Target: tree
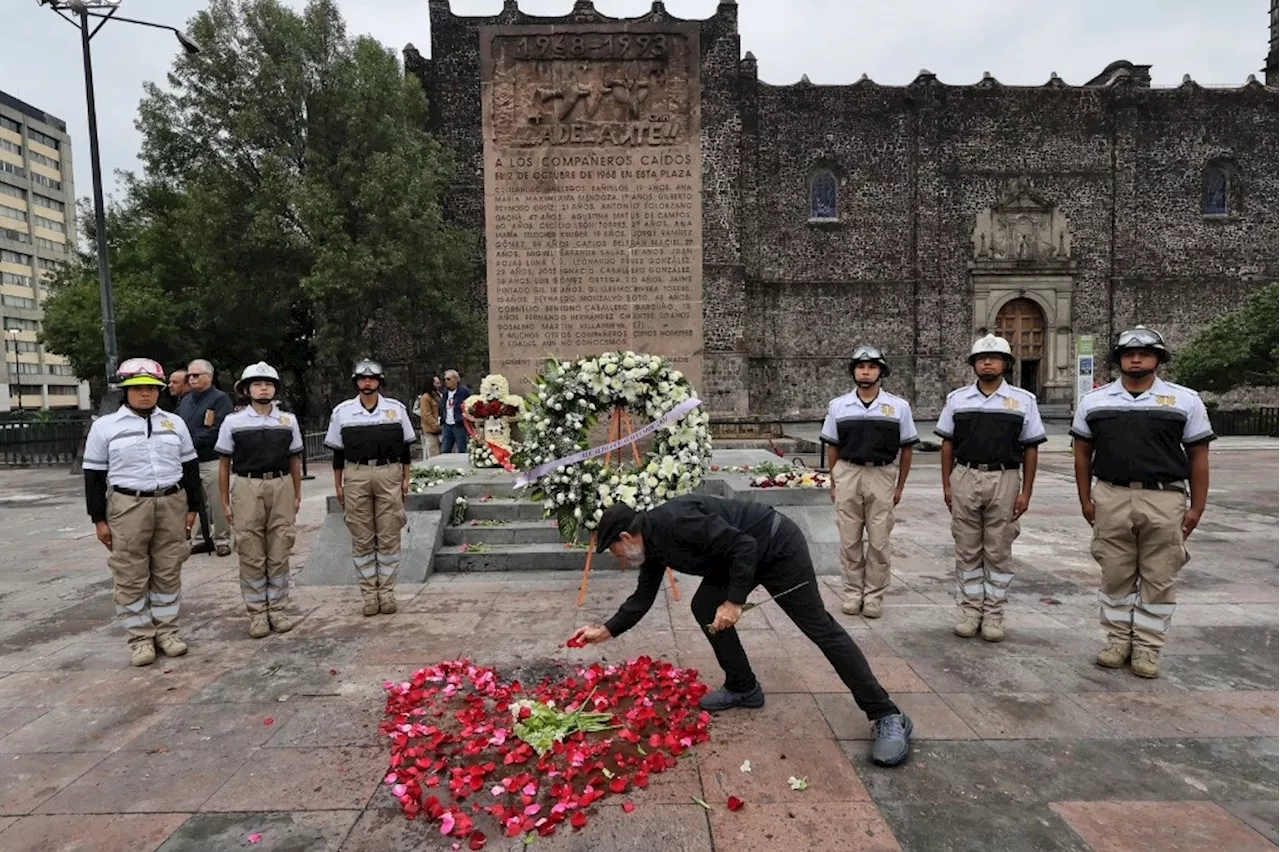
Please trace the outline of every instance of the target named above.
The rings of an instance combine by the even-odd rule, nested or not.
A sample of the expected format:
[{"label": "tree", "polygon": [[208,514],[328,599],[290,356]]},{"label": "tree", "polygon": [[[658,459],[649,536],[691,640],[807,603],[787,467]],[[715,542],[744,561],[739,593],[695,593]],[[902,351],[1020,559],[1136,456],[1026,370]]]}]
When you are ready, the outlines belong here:
[{"label": "tree", "polygon": [[1242,309],[1219,317],[1210,323],[1177,357],[1175,364],[1178,381],[1200,390],[1220,392],[1243,386],[1275,386],[1278,381],[1278,361],[1280,357],[1277,342],[1280,331],[1280,285],[1274,283],[1250,295]]},{"label": "tree", "polygon": [[[274,0],[213,0],[188,28],[203,51],[175,60],[166,90],[149,83],[139,111],[144,174],[126,179],[127,195],[109,220],[121,353],[172,346],[185,357],[204,356],[225,370],[265,358],[283,369],[293,398],[304,406],[317,365],[349,364],[358,357],[425,360],[443,345],[465,354],[484,346],[483,319],[465,311],[464,298],[475,278],[475,237],[445,222],[442,201],[453,175],[452,156],[426,130],[427,104],[418,79],[404,76],[394,53],[368,37],[348,38],[334,0],[312,0],[298,13]],[[54,351],[87,352],[94,304],[82,284],[58,286],[45,335]],[[134,298],[179,335],[176,341],[156,329],[126,337],[123,326],[133,322]]]}]

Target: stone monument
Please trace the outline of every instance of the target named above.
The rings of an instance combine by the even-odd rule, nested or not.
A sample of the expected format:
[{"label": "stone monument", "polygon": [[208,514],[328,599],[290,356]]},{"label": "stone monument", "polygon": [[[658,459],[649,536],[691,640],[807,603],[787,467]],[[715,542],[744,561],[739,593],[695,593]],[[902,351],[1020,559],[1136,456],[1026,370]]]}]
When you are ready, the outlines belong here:
[{"label": "stone monument", "polygon": [[508,375],[513,390],[524,393],[546,357],[568,358],[627,348],[667,357],[699,388],[702,378],[702,232],[699,77],[699,31],[695,23],[612,21],[588,24],[486,26],[480,30],[490,372]]}]

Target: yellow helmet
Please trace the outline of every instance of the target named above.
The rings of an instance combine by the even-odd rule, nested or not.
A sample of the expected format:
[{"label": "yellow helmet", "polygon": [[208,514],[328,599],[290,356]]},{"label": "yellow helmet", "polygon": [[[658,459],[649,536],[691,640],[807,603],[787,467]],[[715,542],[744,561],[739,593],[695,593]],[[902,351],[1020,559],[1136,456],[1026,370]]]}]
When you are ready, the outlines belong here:
[{"label": "yellow helmet", "polygon": [[157,361],[147,358],[130,358],[123,362],[117,370],[117,387],[153,386],[166,387],[165,374],[163,368]]}]

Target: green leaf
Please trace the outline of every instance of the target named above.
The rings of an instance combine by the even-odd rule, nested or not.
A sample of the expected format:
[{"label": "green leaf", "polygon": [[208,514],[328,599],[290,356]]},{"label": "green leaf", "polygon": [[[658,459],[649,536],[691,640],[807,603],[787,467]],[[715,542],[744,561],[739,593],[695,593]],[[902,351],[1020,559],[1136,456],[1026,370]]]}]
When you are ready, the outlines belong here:
[{"label": "green leaf", "polygon": [[711,806],[707,802],[701,798],[693,796],[692,801],[707,810],[711,810]]}]

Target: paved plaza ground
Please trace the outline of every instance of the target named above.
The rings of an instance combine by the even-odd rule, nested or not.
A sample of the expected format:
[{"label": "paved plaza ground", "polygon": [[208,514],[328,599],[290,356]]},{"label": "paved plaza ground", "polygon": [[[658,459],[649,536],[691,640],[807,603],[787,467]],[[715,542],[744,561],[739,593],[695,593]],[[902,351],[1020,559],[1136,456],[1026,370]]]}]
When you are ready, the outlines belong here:
[{"label": "paved plaza ground", "polygon": [[[1019,562],[1002,645],[954,638],[950,539],[935,459],[920,454],[894,529],[894,578],[882,620],[839,615],[836,577],[822,577],[828,607],[852,631],[888,690],[915,722],[914,752],[903,767],[880,770],[867,761],[868,726],[823,658],[772,605],[744,617],[741,633],[769,697],[764,710],[726,712],[712,723],[712,739],[647,790],[635,792],[630,815],[607,798],[585,830],[536,840],[535,850],[1074,850],[1216,850],[1226,852],[1274,849],[1277,841],[1277,452],[1215,448],[1210,506],[1192,539],[1162,678],[1151,682],[1092,664],[1103,637],[1097,624],[1097,573],[1074,496],[1069,454],[1048,452],[1015,554]],[[601,572],[592,578],[587,607],[575,608],[577,577],[563,573],[437,575],[421,586],[402,586],[400,613],[366,620],[355,587],[308,586],[305,563],[332,482],[327,475],[308,483],[297,552],[296,610],[306,617],[290,635],[248,639],[233,557],[194,556],[184,568],[182,625],[191,653],[144,669],[130,668],[123,633],[112,624],[111,580],[83,506],[81,481],[64,470],[0,471],[0,850],[386,850],[451,848],[434,827],[406,821],[382,783],[389,751],[376,734],[383,707],[382,682],[459,655],[501,669],[558,661],[622,660],[643,653],[671,658],[720,685],[713,658],[685,606],[696,581],[685,577],[681,604],[664,594],[642,625],[620,639],[583,651],[562,647],[574,626],[603,618],[630,592],[635,576]],[[520,841],[491,836],[487,849],[521,849]],[[789,776],[810,778],[807,791],[790,790]],[[747,801],[737,813],[723,807],[728,794]]]}]

